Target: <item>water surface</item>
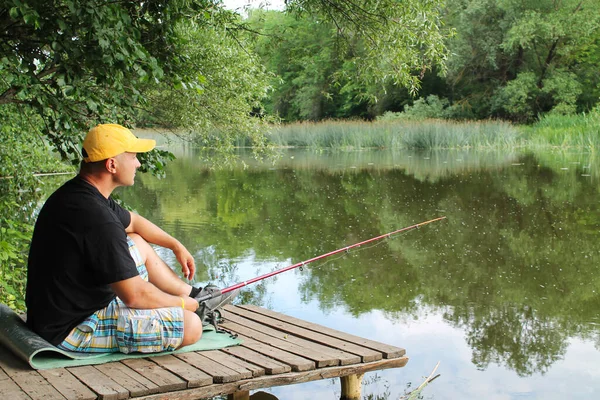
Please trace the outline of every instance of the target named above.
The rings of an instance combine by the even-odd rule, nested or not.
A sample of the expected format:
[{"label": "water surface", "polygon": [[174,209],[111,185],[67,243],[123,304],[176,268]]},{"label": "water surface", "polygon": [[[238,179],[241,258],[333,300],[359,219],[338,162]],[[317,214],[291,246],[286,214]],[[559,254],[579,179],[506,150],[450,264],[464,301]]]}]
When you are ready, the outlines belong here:
[{"label": "water surface", "polygon": [[[405,348],[410,359],[406,367],[366,374],[363,395],[381,399],[395,399],[420,384],[440,360],[439,377],[425,389],[424,399],[596,399],[600,392],[600,286],[598,237],[600,232],[599,165],[590,154],[477,152],[408,152],[374,151],[330,154],[287,150],[276,163],[259,163],[243,156],[237,168],[212,169],[202,162],[202,155],[193,149],[174,148],[179,158],[168,166],[166,180],[138,174],[135,187],[119,189],[120,197],[136,210],[181,240],[195,257],[199,267],[195,281],[226,286],[362,240],[440,216],[447,219],[348,254],[285,273],[251,286],[239,297],[238,302],[256,304],[309,321]],[[281,399],[338,399],[340,391],[338,380],[329,380],[271,389]],[[179,270],[171,254],[161,251],[168,264]]]}]

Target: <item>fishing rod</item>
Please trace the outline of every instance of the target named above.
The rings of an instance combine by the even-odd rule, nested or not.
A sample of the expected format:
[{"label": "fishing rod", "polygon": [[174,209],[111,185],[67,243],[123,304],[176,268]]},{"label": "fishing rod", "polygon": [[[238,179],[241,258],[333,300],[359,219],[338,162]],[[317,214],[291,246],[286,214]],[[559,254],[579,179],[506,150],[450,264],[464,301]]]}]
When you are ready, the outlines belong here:
[{"label": "fishing rod", "polygon": [[210,311],[209,309],[215,309],[234,297],[234,295],[227,296],[218,300],[215,305],[206,305],[207,301],[230,292],[236,291],[243,287],[289,270],[294,269],[339,253],[344,252],[357,247],[389,237],[393,235],[415,229],[428,224],[445,219],[447,218],[443,216],[427,221],[423,222],[388,233],[329,252],[309,259],[265,274],[223,289],[220,289],[213,285],[209,285],[202,290],[196,299],[203,309],[208,308],[207,310],[201,311],[199,315],[203,318],[203,314]]}]

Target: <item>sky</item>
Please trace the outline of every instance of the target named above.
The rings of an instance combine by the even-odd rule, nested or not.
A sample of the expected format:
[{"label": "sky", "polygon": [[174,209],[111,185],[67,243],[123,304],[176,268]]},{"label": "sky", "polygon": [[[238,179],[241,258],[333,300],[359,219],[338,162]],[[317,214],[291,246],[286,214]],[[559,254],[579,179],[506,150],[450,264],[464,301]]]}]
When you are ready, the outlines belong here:
[{"label": "sky", "polygon": [[244,7],[249,5],[253,8],[257,8],[261,6],[268,9],[277,9],[281,10],[284,6],[284,0],[223,0],[223,2],[227,8],[232,10],[241,9]]}]

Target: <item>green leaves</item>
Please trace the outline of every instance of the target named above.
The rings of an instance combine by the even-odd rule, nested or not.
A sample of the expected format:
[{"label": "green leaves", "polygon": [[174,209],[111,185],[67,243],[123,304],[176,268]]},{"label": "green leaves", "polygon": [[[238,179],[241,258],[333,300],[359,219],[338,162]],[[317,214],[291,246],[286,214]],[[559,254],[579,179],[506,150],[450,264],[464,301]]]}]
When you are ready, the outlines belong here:
[{"label": "green leaves", "polygon": [[139,153],[138,158],[142,164],[142,167],[139,168],[140,172],[150,172],[154,175],[161,178],[165,178],[165,167],[167,163],[175,159],[175,156],[171,153],[167,151],[155,149],[150,152],[144,153]]},{"label": "green leaves", "polygon": [[32,25],[36,28],[40,28],[41,18],[37,11],[35,10],[28,4],[18,0],[14,0],[13,3],[15,6],[10,8],[9,13],[10,17],[14,20],[21,19],[28,25]]},{"label": "green leaves", "polygon": [[[24,310],[24,292],[26,280],[25,257],[27,253],[31,234],[31,226],[13,220],[0,217],[0,302],[6,304],[13,309]],[[8,204],[1,204],[5,206]]]},{"label": "green leaves", "polygon": [[40,137],[41,119],[26,107],[13,105],[4,105],[0,110],[0,177],[0,302],[20,310],[24,310],[25,267],[28,248],[33,226],[32,220],[41,198],[48,195],[43,189],[45,185],[33,173],[67,171],[69,167],[58,162],[50,153],[49,148]]},{"label": "green leaves", "polygon": [[401,2],[390,0],[360,2],[337,1],[319,2],[307,0],[295,0],[287,3],[287,13],[274,11],[252,11],[248,20],[251,29],[263,33],[256,41],[256,49],[273,75],[271,101],[266,102],[265,108],[287,120],[318,120],[326,118],[369,117],[369,109],[385,96],[385,89],[393,86],[406,88],[413,93],[417,91],[424,73],[436,67],[443,73],[446,54],[444,40],[451,32],[443,28],[441,20],[441,1],[422,2],[416,1]]},{"label": "green leaves", "polygon": [[[6,19],[2,23],[8,35],[0,45],[0,104],[19,103],[32,108],[45,122],[43,132],[63,158],[79,159],[78,149],[82,134],[99,121],[122,122],[131,119],[141,102],[140,87],[151,78],[158,80],[164,76],[163,67],[168,69],[173,60],[172,46],[168,44],[172,39],[172,25],[189,10],[204,6],[205,2],[187,2],[174,5],[168,2],[148,4],[108,3],[98,0],[87,1],[73,0],[46,3],[34,1],[13,0]],[[170,10],[168,19],[164,13],[166,9]]]},{"label": "green leaves", "polygon": [[449,61],[449,82],[452,86],[454,99],[464,99],[482,117],[501,117],[523,122],[528,122],[546,112],[570,113],[587,110],[598,101],[596,80],[598,62],[585,65],[573,61],[586,59],[585,52],[597,40],[600,27],[600,3],[593,0],[569,0],[558,2],[547,0],[502,0],[449,0],[447,22],[456,28],[458,33],[449,43],[453,55]]},{"label": "green leaves", "polygon": [[246,49],[250,48],[249,39],[242,35],[232,38],[230,33],[226,30],[191,23],[181,22],[174,29],[175,38],[173,42],[175,52],[180,55],[162,81],[157,84],[149,82],[143,89],[143,96],[148,99],[147,106],[141,116],[151,122],[156,122],[169,127],[178,128],[179,135],[207,147],[216,147],[225,152],[231,152],[238,139],[247,140],[256,145],[262,145],[267,122],[262,116],[260,101],[264,98],[269,86],[266,73],[256,57]]}]

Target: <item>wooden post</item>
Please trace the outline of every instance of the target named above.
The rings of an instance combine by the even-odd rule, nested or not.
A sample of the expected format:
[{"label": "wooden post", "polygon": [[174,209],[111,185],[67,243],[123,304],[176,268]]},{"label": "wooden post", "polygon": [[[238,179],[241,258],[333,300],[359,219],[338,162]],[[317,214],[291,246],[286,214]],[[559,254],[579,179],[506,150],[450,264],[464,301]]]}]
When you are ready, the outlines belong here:
[{"label": "wooden post", "polygon": [[249,400],[250,396],[249,395],[249,391],[236,391],[236,392],[228,394],[227,399],[230,400]]},{"label": "wooden post", "polygon": [[341,400],[361,400],[361,391],[362,379],[365,374],[354,374],[352,375],[344,376],[340,377],[341,385]]}]

